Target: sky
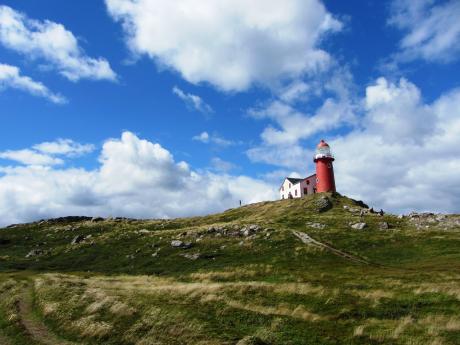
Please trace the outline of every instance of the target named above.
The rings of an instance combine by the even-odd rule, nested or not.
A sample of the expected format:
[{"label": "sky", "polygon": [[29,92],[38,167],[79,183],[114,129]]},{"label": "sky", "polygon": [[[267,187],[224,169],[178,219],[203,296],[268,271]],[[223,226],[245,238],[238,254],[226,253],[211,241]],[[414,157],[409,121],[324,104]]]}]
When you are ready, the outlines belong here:
[{"label": "sky", "polygon": [[318,141],[326,139],[336,158],[334,166],[338,192],[394,213],[415,211],[460,212],[460,20],[460,0],[335,1],[329,0],[126,0],[36,1],[0,0],[0,225],[68,215],[111,216],[162,218],[207,214],[250,203],[279,198],[278,188],[285,176],[304,177],[314,172],[313,153]]}]

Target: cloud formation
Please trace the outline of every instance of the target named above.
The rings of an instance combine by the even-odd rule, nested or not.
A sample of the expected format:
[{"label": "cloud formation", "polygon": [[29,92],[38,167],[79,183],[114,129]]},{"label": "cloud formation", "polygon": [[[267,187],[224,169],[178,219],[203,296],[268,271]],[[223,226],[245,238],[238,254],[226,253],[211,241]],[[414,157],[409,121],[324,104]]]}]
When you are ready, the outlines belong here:
[{"label": "cloud formation", "polygon": [[130,132],[124,132],[120,138],[107,140],[104,144],[99,158],[100,166],[93,170],[66,168],[59,169],[41,166],[20,166],[0,168],[3,174],[0,178],[0,221],[2,225],[64,215],[121,216],[145,218],[171,217],[197,215],[220,211],[237,206],[240,200],[246,203],[277,198],[276,191],[273,186],[263,181],[245,176],[220,175],[207,171],[199,173],[194,171],[184,162],[176,162],[170,152],[159,145],[138,137]]},{"label": "cloud formation", "polygon": [[333,17],[319,0],[254,0],[249,2],[245,0],[183,0],[173,1],[151,0],[105,0],[110,15],[123,26],[129,48],[134,54],[150,56],[160,67],[166,67],[179,72],[184,79],[192,83],[206,82],[226,91],[243,91],[255,83],[267,85],[282,78],[297,76],[321,70],[327,67],[331,59],[330,55],[320,47],[322,39],[328,34],[341,30],[343,24]]},{"label": "cloud formation", "polygon": [[54,103],[58,104],[62,104],[68,101],[62,96],[58,94],[51,92],[45,85],[40,82],[35,81],[30,77],[21,75],[20,70],[18,67],[0,63],[0,92],[4,89],[10,88],[17,89],[27,92],[33,95],[45,98]]},{"label": "cloud formation", "polygon": [[41,21],[30,19],[26,15],[15,10],[10,7],[2,5],[0,8],[0,44],[12,50],[25,55],[29,58],[35,58],[44,60],[53,68],[57,70],[63,76],[72,81],[77,81],[81,79],[106,80],[116,80],[116,74],[111,68],[109,62],[103,58],[93,58],[86,56],[82,48],[79,46],[77,38],[61,24],[47,20]]},{"label": "cloud formation", "polygon": [[238,144],[233,141],[223,138],[216,134],[211,135],[207,132],[205,131],[194,137],[191,139],[197,141],[207,144],[214,144],[218,146],[225,147],[226,147]]},{"label": "cloud formation", "polygon": [[211,106],[210,106],[205,102],[204,102],[202,98],[196,95],[190,93],[186,93],[182,90],[176,86],[174,86],[172,90],[174,94],[178,97],[191,109],[193,109],[204,114],[208,114],[213,113],[213,110]]},{"label": "cloud formation", "polygon": [[440,2],[435,2],[431,0],[393,0],[391,15],[389,19],[389,24],[403,31],[405,34],[400,43],[400,51],[396,56],[397,60],[405,62],[417,59],[421,59],[432,62],[448,62],[457,58],[460,51],[460,2],[457,0],[452,0]]},{"label": "cloud formation", "polygon": [[11,150],[0,152],[0,158],[3,159],[17,162],[25,165],[44,166],[51,166],[64,164],[63,157],[77,157],[91,152],[95,149],[94,145],[88,144],[81,144],[69,139],[59,139],[53,142],[45,142],[40,144],[34,145],[31,149]]}]

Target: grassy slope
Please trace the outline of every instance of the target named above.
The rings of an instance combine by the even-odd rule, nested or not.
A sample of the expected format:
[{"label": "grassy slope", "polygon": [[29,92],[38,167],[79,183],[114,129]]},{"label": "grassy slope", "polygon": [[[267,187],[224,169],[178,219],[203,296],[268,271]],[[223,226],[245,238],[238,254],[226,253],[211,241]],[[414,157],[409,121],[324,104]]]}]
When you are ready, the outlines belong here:
[{"label": "grassy slope", "polygon": [[[17,344],[23,343],[20,326],[11,315],[14,311],[13,299],[20,285],[10,283],[27,281],[34,289],[37,312],[55,332],[72,340],[93,344],[233,344],[248,336],[270,344],[459,344],[460,337],[460,229],[445,231],[435,229],[416,230],[409,221],[390,216],[364,216],[369,226],[365,231],[350,230],[349,223],[360,219],[344,209],[344,205],[355,206],[352,200],[336,195],[330,197],[335,206],[325,213],[317,213],[315,202],[319,195],[299,200],[286,200],[252,205],[209,216],[172,220],[83,222],[68,224],[30,224],[0,231],[0,238],[12,241],[0,246],[0,292],[0,327],[6,335],[15,334]],[[198,235],[212,225],[236,225],[257,224],[269,230],[249,239],[207,234],[197,243]],[[327,251],[305,245],[292,235],[291,230],[305,231],[314,238],[377,264],[365,265],[350,262]],[[177,238],[195,243],[189,250],[171,248],[170,241]],[[91,239],[77,245],[69,245],[72,238],[79,234],[92,235]],[[33,248],[47,250],[47,255],[26,259],[25,255]],[[327,225],[324,230],[308,228],[305,224],[313,221]],[[387,221],[393,227],[387,231],[377,230],[380,221]],[[201,253],[198,260],[183,258],[184,253]],[[148,234],[138,232],[142,229],[151,230]]]}]

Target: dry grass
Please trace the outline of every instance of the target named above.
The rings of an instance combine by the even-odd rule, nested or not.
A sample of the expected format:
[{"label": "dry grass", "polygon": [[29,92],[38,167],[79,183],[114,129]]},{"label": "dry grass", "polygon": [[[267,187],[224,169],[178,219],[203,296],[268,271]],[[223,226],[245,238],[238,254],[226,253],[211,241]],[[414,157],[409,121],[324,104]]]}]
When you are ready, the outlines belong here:
[{"label": "dry grass", "polygon": [[100,321],[96,321],[94,315],[90,315],[82,318],[72,323],[72,328],[80,334],[85,337],[97,338],[98,339],[105,337],[110,333],[113,327],[112,325],[106,322]]},{"label": "dry grass", "polygon": [[433,283],[425,283],[421,284],[412,291],[417,294],[428,293],[442,293],[454,297],[460,301],[460,285],[458,281],[449,281],[451,282]]}]

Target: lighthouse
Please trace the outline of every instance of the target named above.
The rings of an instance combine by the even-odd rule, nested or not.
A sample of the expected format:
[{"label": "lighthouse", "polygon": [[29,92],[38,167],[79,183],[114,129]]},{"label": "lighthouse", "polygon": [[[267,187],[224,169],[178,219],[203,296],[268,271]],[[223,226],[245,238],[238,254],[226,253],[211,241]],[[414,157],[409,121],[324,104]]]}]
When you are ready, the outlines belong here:
[{"label": "lighthouse", "polygon": [[314,157],[314,161],[316,165],[316,190],[318,193],[325,192],[334,192],[336,191],[334,175],[333,166],[334,157],[332,156],[329,145],[322,139],[317,146],[316,152]]}]

